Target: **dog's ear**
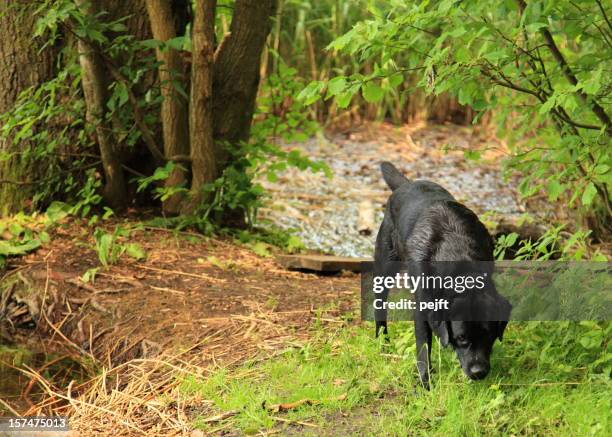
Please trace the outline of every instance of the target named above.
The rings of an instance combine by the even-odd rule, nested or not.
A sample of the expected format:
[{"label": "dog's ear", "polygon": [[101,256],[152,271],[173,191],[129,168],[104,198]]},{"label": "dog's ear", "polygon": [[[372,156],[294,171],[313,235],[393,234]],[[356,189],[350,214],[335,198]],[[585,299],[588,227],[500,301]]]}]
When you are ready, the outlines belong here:
[{"label": "dog's ear", "polygon": [[508,324],[512,307],[511,303],[503,296],[499,295],[497,302],[499,310],[498,324],[497,331],[497,338],[502,342],[504,332]]},{"label": "dog's ear", "polygon": [[410,181],[393,165],[389,162],[385,161],[381,163],[381,171],[384,179],[387,184],[393,191],[403,184]]},{"label": "dog's ear", "polygon": [[507,321],[498,321],[497,324],[498,324],[497,329],[497,337],[501,343],[502,339],[503,341],[503,334],[508,323]]},{"label": "dog's ear", "polygon": [[435,321],[432,327],[434,331],[438,337],[443,348],[448,346],[451,334],[451,329],[450,322],[446,321]]}]

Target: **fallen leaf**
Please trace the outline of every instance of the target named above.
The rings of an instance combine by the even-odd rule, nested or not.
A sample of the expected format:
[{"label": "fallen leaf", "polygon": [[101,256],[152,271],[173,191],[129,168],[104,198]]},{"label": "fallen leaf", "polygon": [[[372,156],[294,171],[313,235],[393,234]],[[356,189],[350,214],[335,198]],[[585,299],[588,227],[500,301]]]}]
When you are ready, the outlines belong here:
[{"label": "fallen leaf", "polygon": [[371,382],[368,388],[370,393],[374,394],[379,392],[381,388],[379,384],[376,382]]},{"label": "fallen leaf", "polygon": [[239,410],[232,410],[213,416],[212,416],[202,420],[201,422],[206,423],[208,423],[220,421],[236,415],[239,414]]},{"label": "fallen leaf", "polygon": [[264,404],[264,408],[269,411],[276,412],[286,411],[294,409],[299,407],[303,405],[312,405],[318,402],[308,399],[302,399],[297,401],[288,403],[283,403],[268,405]]},{"label": "fallen leaf", "polygon": [[[264,409],[273,412],[280,412],[292,410],[304,405],[314,405],[318,404],[322,402],[321,400],[301,399],[295,402],[266,405],[265,400],[262,405]],[[343,394],[327,399],[327,401],[341,401],[347,399],[347,392],[343,393]]]},{"label": "fallen leaf", "polygon": [[336,397],[331,399],[332,400],[341,401],[346,399],[348,394],[349,393],[344,393]]}]

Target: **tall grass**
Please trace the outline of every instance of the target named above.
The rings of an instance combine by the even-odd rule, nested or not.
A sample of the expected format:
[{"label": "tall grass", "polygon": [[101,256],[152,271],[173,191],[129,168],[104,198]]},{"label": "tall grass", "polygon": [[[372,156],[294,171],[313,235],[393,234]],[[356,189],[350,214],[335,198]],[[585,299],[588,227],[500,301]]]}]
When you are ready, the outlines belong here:
[{"label": "tall grass", "polygon": [[[374,67],[371,60],[365,61],[349,55],[326,51],[328,44],[351,29],[353,25],[369,16],[367,0],[279,0],[279,7],[264,55],[262,70],[262,77],[278,73],[281,62],[297,70],[298,76],[306,82],[313,80],[321,80],[338,75],[349,75],[353,73],[371,73]],[[358,123],[364,120],[378,120],[385,119],[397,124],[408,122],[421,118],[432,119],[438,122],[449,120],[460,123],[470,120],[471,116],[469,109],[461,107],[454,99],[444,95],[436,98],[426,97],[422,91],[410,90],[416,81],[416,76],[407,76],[405,82],[394,94],[385,96],[382,102],[375,104],[366,103],[361,97],[356,97],[348,109],[340,111],[331,102],[318,102],[310,108],[313,117],[326,124],[347,125]]]}]

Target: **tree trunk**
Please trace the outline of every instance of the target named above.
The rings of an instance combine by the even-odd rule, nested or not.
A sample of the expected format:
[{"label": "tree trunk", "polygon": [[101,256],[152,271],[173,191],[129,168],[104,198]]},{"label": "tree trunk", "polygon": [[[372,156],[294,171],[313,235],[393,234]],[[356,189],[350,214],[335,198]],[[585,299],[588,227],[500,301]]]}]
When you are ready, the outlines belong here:
[{"label": "tree trunk", "polygon": [[236,0],[230,31],[219,46],[215,55],[213,87],[214,91],[213,114],[214,137],[218,168],[222,169],[227,166],[229,157],[224,147],[224,143],[236,144],[248,140],[260,78],[260,60],[266,40],[271,28],[271,18],[277,9],[277,0]]},{"label": "tree trunk", "polygon": [[190,114],[189,118],[192,170],[191,198],[184,212],[193,212],[201,201],[203,195],[202,188],[204,184],[214,181],[217,176],[217,166],[213,138],[213,71],[214,49],[214,31],[216,0],[199,0],[195,2],[192,38],[192,62]]},{"label": "tree trunk", "polygon": [[[185,64],[179,52],[171,48],[167,48],[163,50],[157,50],[157,59],[162,64],[159,68],[159,78],[161,86],[161,92],[163,99],[161,109],[161,118],[163,133],[164,155],[168,159],[178,155],[186,156],[190,153],[189,144],[188,103],[176,89],[173,82],[184,83]],[[153,36],[156,40],[166,41],[177,36],[176,17],[173,13],[171,0],[147,0],[146,4],[151,25]],[[165,182],[166,187],[178,186],[184,184],[187,178],[183,168],[177,166]],[[163,211],[168,214],[179,214],[182,196],[175,195],[163,202]]]},{"label": "tree trunk", "polygon": [[[105,182],[103,193],[104,200],[116,211],[123,211],[127,205],[127,196],[126,184],[120,159],[113,144],[112,125],[106,119],[106,105],[108,94],[107,72],[102,57],[94,43],[79,39],[78,43],[79,59],[82,71],[82,83],[87,109],[86,119],[90,125],[95,126],[95,131],[104,170]],[[100,11],[99,3],[86,0],[78,0],[77,4],[85,14],[94,15]]]},{"label": "tree trunk", "polygon": [[[57,47],[48,46],[41,52],[40,50],[45,41],[41,39],[32,40],[35,18],[33,12],[38,6],[38,2],[30,0],[0,0],[0,114],[11,110],[19,94],[28,87],[40,85],[54,76]],[[18,154],[6,160],[0,159],[0,216],[10,214],[23,209],[26,205],[27,200],[33,196],[35,185],[22,183],[26,181],[33,181],[44,172],[34,161],[27,162]],[[28,144],[20,144],[17,151],[10,145],[11,141],[0,138],[0,152],[23,151],[28,148]]]}]

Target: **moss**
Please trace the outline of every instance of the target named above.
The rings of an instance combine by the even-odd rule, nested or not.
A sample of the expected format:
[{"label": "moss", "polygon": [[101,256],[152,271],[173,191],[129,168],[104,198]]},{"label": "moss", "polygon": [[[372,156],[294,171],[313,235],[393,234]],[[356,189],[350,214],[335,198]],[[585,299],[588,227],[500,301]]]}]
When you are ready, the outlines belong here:
[{"label": "moss", "polygon": [[14,156],[4,161],[0,161],[0,180],[5,181],[0,184],[0,216],[6,216],[17,212],[23,210],[27,200],[32,198],[34,191],[34,185],[24,185],[12,183],[7,181],[23,182],[31,178],[33,166],[22,158]]}]

